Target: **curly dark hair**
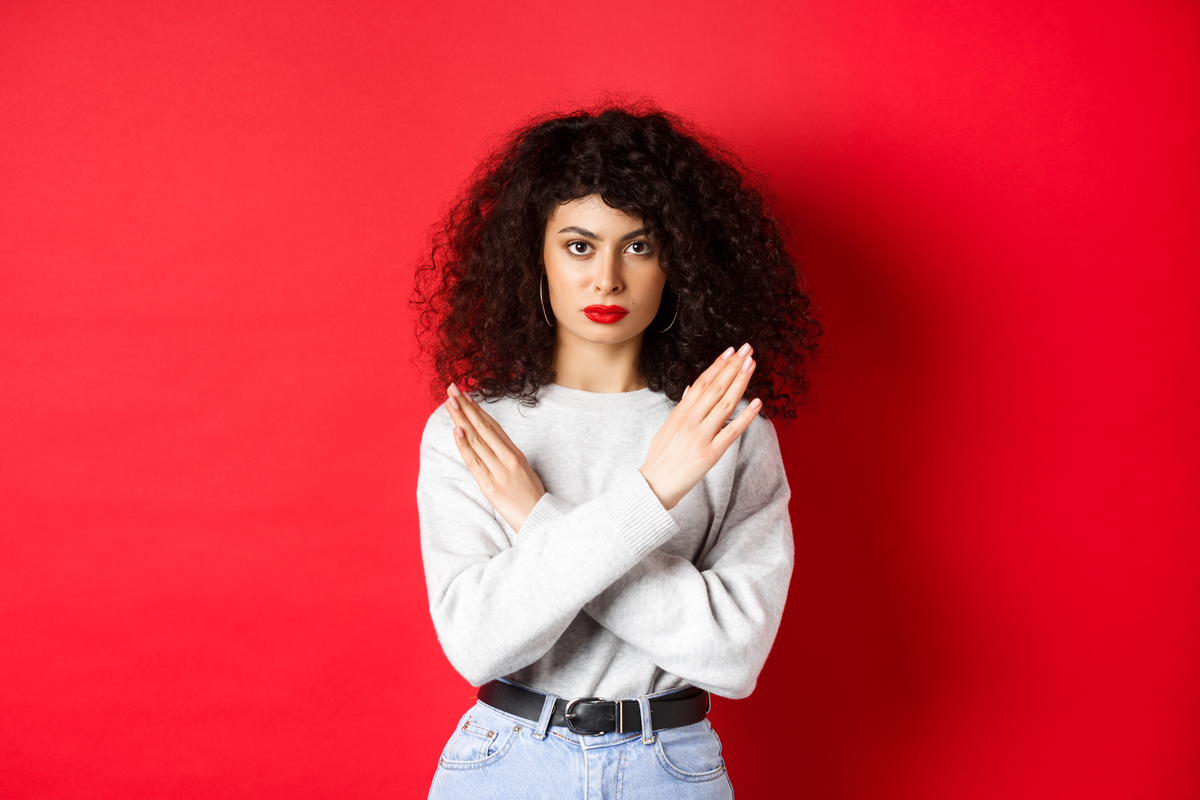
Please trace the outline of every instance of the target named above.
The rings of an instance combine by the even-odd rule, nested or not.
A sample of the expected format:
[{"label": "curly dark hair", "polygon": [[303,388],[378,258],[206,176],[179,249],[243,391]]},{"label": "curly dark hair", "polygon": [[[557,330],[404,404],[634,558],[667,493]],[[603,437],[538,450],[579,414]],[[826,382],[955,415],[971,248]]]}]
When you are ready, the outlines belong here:
[{"label": "curly dark hair", "polygon": [[650,388],[679,401],[685,388],[729,345],[753,344],[757,368],[745,396],[761,398],[767,415],[792,417],[808,388],[806,373],[822,330],[762,191],[740,160],[675,116],[653,108],[626,107],[546,116],[521,128],[479,166],[433,236],[429,257],[418,266],[412,304],[418,311],[418,341],[436,376],[433,392],[438,398],[450,381],[486,398],[509,396],[534,405],[539,388],[551,381],[555,331],[546,324],[539,299],[544,234],[548,218],[557,205],[595,193],[609,206],[640,218],[659,246],[667,283],[659,313],[645,335],[638,369]]}]

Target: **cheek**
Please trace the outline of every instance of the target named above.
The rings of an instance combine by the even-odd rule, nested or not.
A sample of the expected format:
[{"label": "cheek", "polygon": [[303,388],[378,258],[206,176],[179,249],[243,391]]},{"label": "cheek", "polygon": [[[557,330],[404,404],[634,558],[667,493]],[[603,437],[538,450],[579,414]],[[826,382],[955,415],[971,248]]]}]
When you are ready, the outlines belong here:
[{"label": "cheek", "polygon": [[658,270],[656,274],[649,274],[643,277],[639,284],[639,294],[645,298],[645,302],[656,304],[660,302],[665,289],[666,279],[665,274]]},{"label": "cheek", "polygon": [[579,287],[575,285],[577,281],[571,270],[566,269],[548,258],[545,262],[546,272],[545,281],[548,287],[547,302],[551,299],[561,302],[579,291]]}]

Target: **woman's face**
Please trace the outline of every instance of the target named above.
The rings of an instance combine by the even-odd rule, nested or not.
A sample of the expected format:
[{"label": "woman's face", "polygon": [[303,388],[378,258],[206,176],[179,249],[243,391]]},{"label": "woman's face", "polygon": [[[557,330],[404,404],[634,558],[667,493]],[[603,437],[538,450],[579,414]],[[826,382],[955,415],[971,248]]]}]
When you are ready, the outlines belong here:
[{"label": "woman's face", "polygon": [[548,220],[544,239],[543,256],[549,287],[547,301],[552,308],[560,338],[570,336],[587,342],[619,344],[641,336],[658,312],[666,279],[660,266],[658,244],[649,237],[641,219],[605,205],[598,193],[558,205]]}]

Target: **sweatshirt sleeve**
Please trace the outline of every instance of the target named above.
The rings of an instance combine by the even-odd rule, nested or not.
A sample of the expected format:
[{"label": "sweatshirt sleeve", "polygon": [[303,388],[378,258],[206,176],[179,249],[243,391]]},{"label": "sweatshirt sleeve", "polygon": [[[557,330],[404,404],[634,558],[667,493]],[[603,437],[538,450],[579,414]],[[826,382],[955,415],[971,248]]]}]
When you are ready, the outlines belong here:
[{"label": "sweatshirt sleeve", "polygon": [[622,477],[597,497],[570,510],[548,495],[541,500],[517,535],[511,540],[459,455],[452,438],[453,424],[443,407],[430,417],[422,439],[417,494],[423,558],[432,617],[440,641],[451,664],[476,687],[536,661],[552,646],[583,606],[679,530],[637,470]]},{"label": "sweatshirt sleeve", "polygon": [[791,576],[794,555],[788,504],[790,494],[773,425],[765,419],[757,419],[738,441],[738,460],[729,504],[715,544],[699,565],[660,551],[651,552],[584,607],[586,612],[612,633],[648,654],[659,667],[721,697],[742,698],[751,693],[777,633]]}]

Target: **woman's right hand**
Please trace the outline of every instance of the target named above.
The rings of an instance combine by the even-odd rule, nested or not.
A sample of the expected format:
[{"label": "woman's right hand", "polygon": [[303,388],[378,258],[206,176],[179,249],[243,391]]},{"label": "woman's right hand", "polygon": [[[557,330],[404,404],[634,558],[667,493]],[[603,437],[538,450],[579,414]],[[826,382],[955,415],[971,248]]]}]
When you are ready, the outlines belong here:
[{"label": "woman's right hand", "polygon": [[512,441],[498,423],[467,395],[452,384],[448,388],[446,406],[455,425],[454,432],[455,443],[469,471],[486,498],[514,531],[519,531],[535,506],[546,492],[540,478],[533,470],[524,454]]},{"label": "woman's right hand", "polygon": [[743,395],[755,367],[750,345],[746,344],[735,353],[731,346],[684,393],[683,397],[651,442],[646,460],[639,470],[666,510],[672,509],[713,467],[733,442],[742,434],[762,408],[761,400],[755,399],[734,419],[725,425]]}]

